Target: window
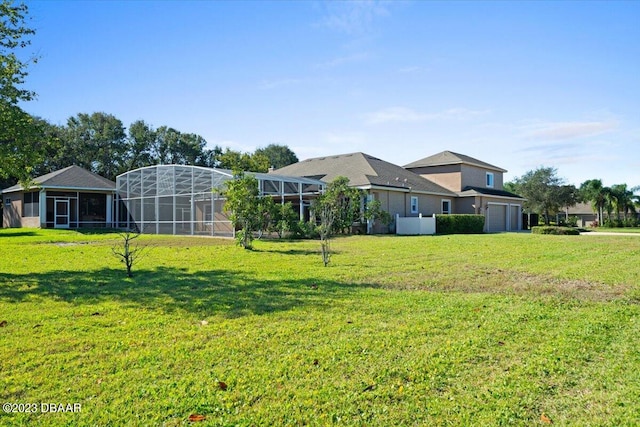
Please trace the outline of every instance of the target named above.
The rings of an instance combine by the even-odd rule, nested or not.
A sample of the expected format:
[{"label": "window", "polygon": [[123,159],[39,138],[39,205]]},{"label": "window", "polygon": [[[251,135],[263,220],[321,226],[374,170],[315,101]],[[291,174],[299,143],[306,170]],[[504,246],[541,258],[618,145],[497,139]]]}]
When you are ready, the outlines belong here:
[{"label": "window", "polygon": [[5,205],[7,205],[7,206],[11,204],[11,198],[6,198],[5,201]]},{"label": "window", "polygon": [[[106,207],[106,195],[104,194],[80,193],[80,221],[84,223],[89,223],[86,225],[96,225],[99,223],[104,223],[106,220],[107,205]],[[96,224],[90,224],[95,222]]]},{"label": "window", "polygon": [[411,199],[411,213],[413,214],[417,214],[418,212],[418,197],[412,196]]},{"label": "window", "polygon": [[29,193],[24,193],[23,198],[23,202],[22,217],[39,217],[39,192],[31,192]]},{"label": "window", "polygon": [[486,175],[486,187],[493,188],[494,186],[494,174],[490,172],[487,172]]},{"label": "window", "polygon": [[441,213],[444,214],[450,214],[451,212],[451,201],[446,199],[443,199],[441,202]]}]

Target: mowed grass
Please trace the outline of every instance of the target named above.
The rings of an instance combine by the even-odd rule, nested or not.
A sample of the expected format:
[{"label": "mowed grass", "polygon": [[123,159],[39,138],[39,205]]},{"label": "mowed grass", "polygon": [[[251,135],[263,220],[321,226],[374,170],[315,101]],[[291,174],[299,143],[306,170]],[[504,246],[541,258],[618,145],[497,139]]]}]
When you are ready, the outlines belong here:
[{"label": "mowed grass", "polygon": [[[409,237],[369,236],[335,238],[331,266],[323,268],[317,241],[257,241],[253,252],[240,249],[229,240],[144,235],[140,240],[148,249],[129,280],[110,248],[119,240],[116,234],[82,234],[70,231],[34,230],[0,230],[0,323],[0,382],[0,403],[81,403],[80,413],[0,413],[0,426],[178,425],[382,425],[528,425],[633,426],[640,424],[640,240],[631,236],[555,236],[520,234]],[[190,423],[189,415],[203,415],[205,421]]]}]

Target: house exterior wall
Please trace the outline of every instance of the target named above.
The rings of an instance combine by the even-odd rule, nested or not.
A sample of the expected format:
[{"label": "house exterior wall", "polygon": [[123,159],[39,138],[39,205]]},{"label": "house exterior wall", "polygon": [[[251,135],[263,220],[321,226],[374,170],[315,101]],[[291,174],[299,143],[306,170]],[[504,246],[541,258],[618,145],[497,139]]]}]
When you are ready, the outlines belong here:
[{"label": "house exterior wall", "polygon": [[[452,212],[455,212],[455,197],[440,196],[428,194],[411,193],[388,190],[375,190],[370,193],[375,195],[376,200],[379,200],[382,209],[388,212],[392,217],[399,215],[404,217],[419,216],[419,215],[428,216],[441,213],[441,203],[442,199],[451,200],[451,206]],[[411,197],[418,197],[418,212],[411,213]]]},{"label": "house exterior wall", "polygon": [[487,172],[494,174],[494,184],[492,188],[498,190],[503,190],[503,173],[496,171],[475,166],[463,164],[461,169],[461,187],[454,191],[459,191],[468,186],[487,188],[486,183],[486,178]]},{"label": "house exterior wall", "polygon": [[476,197],[467,197],[463,198],[458,198],[455,203],[456,209],[452,213],[459,214],[476,214],[477,212],[473,205],[478,206],[477,202]]},{"label": "house exterior wall", "polygon": [[448,165],[425,167],[411,168],[410,170],[429,180],[450,190],[457,192],[468,186],[479,187],[486,188],[486,176],[487,172],[493,173],[494,177],[494,184],[492,188],[499,190],[503,190],[503,173],[501,172],[476,166],[465,164],[456,164],[454,165]]},{"label": "house exterior wall", "polygon": [[460,191],[462,183],[461,180],[461,165],[442,165],[444,166],[422,167],[408,169],[413,172],[443,187],[452,191]]},{"label": "house exterior wall", "polygon": [[384,190],[380,191],[376,191],[372,192],[380,198],[376,198],[381,202],[381,208],[386,211],[392,216],[399,214],[402,216],[406,216],[405,201],[405,194],[399,192]]},{"label": "house exterior wall", "polygon": [[3,216],[3,220],[2,224],[4,228],[14,228],[22,226],[22,204],[23,192],[13,192],[15,193],[4,194],[2,195],[4,203]]},{"label": "house exterior wall", "polygon": [[[29,217],[23,217],[23,204],[24,192],[11,192],[13,193],[3,194],[2,196],[5,202],[3,212],[2,226],[5,228],[17,228],[21,227],[30,228],[39,228],[41,225],[39,216]],[[6,203],[7,199],[9,199],[11,203]]]},{"label": "house exterior wall", "polygon": [[[410,193],[411,194],[407,194],[407,214],[404,216],[411,217],[416,217],[421,214],[424,216],[430,216],[434,214],[441,214],[441,200],[444,198],[450,199],[453,206],[453,198],[443,197],[439,196]],[[418,213],[411,213],[411,197],[418,197]]]},{"label": "house exterior wall", "polygon": [[[389,190],[382,190],[375,189],[368,192],[373,195],[375,199],[380,201],[382,209],[390,214],[393,219],[398,215],[401,217],[417,217],[421,214],[424,216],[430,216],[434,214],[440,214],[441,210],[441,200],[444,199],[450,200],[453,212],[455,212],[455,197],[451,197],[404,192]],[[393,230],[393,225],[389,228],[376,221],[371,233],[385,233]],[[415,214],[411,212],[411,197],[417,197],[418,201],[418,210]]]}]

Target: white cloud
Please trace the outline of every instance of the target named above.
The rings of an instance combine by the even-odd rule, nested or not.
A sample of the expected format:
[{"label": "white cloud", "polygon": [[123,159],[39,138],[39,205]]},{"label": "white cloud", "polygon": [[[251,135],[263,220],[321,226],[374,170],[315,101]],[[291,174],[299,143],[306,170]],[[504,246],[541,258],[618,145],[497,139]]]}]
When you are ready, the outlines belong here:
[{"label": "white cloud", "polygon": [[325,7],[325,15],[321,20],[320,25],[335,31],[346,33],[351,35],[356,34],[362,34],[370,31],[375,20],[381,17],[389,16],[389,12],[385,5],[390,3],[376,0],[365,0],[361,1],[335,1],[322,3]]},{"label": "white cloud", "polygon": [[471,110],[463,108],[455,108],[433,113],[421,112],[405,107],[390,107],[378,111],[365,114],[364,117],[366,123],[371,125],[395,122],[407,123],[416,122],[420,122],[436,120],[465,120],[480,115],[489,113],[488,110],[478,111],[480,110]]},{"label": "white cloud", "polygon": [[542,123],[524,127],[524,139],[546,141],[555,140],[566,140],[593,136],[602,134],[612,130],[618,127],[618,123],[614,121],[591,121],[587,122],[560,122]]}]

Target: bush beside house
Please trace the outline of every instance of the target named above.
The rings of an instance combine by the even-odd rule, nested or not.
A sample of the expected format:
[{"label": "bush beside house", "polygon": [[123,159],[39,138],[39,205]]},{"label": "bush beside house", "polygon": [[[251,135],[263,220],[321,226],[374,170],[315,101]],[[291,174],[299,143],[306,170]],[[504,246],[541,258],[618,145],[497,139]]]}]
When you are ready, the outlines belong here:
[{"label": "bush beside house", "polygon": [[563,235],[580,235],[580,230],[576,228],[569,227],[553,226],[537,226],[531,228],[532,234],[540,234]]},{"label": "bush beside house", "polygon": [[453,214],[451,215],[436,215],[436,226],[437,234],[479,234],[483,233],[485,218],[483,215],[464,214]]}]

